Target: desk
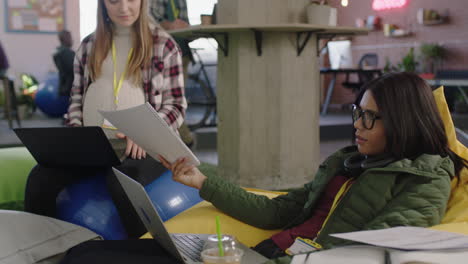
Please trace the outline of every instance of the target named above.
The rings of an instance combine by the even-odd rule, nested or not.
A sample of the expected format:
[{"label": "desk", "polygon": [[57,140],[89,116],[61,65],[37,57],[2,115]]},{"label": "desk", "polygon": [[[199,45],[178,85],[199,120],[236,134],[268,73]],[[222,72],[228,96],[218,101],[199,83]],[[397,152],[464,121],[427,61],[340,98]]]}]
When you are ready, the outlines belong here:
[{"label": "desk", "polygon": [[332,78],[329,84],[327,89],[325,101],[322,108],[321,115],[326,115],[333,91],[336,83],[337,75],[340,74],[345,74],[347,79],[350,74],[355,74],[362,73],[372,75],[378,75],[378,76],[382,75],[382,71],[379,69],[368,69],[370,70],[364,69],[330,69],[326,68],[328,69],[322,69],[320,70],[320,74],[332,74]]},{"label": "desk", "polygon": [[[280,189],[297,187],[311,180],[318,167],[320,158],[319,145],[319,101],[320,89],[317,56],[322,47],[319,40],[341,35],[365,35],[369,30],[349,27],[336,27],[297,23],[271,24],[224,24],[190,27],[185,29],[170,31],[172,35],[185,38],[212,37],[216,39],[219,45],[218,53],[217,102],[218,123],[217,144],[219,161],[218,174],[222,177],[245,186],[267,189]],[[245,1],[251,4],[258,1]],[[282,4],[288,1],[277,1]]]},{"label": "desk", "polygon": [[468,104],[468,97],[464,90],[463,91],[462,87],[468,87],[468,79],[430,79],[432,80],[426,79],[426,81],[429,85],[434,86],[455,86],[460,92],[463,97],[465,102]]}]

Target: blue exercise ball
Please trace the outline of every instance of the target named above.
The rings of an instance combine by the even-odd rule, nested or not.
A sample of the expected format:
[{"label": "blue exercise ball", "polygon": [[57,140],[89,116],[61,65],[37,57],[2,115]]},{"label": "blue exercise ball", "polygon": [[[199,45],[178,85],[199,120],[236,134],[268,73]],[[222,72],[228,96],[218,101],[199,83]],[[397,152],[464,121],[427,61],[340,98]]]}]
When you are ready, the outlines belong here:
[{"label": "blue exercise ball", "polygon": [[162,220],[166,221],[178,214],[200,202],[203,200],[199,195],[198,189],[186,186],[177,182],[172,179],[172,171],[166,171],[159,177],[145,187],[145,189],[157,210]]},{"label": "blue exercise ball", "polygon": [[38,90],[35,96],[35,103],[39,109],[47,115],[51,117],[58,117],[62,116],[67,112],[69,104],[69,96],[63,96],[59,95],[59,78],[57,74],[49,74],[44,82],[40,83],[38,87]]},{"label": "blue exercise ball", "polygon": [[69,222],[85,227],[100,235],[105,239],[119,240],[128,238],[128,236],[121,221],[116,207],[107,188],[106,177],[104,173],[98,173],[98,174],[87,177],[65,188],[57,197],[57,218]]},{"label": "blue exercise ball", "polygon": [[[119,240],[129,238],[120,219],[118,212],[107,188],[105,175],[99,172],[97,175],[84,178],[78,182],[66,187],[59,195],[57,199],[57,218],[69,222],[85,227],[95,232],[100,235],[105,239],[112,240]],[[185,210],[202,201],[196,189],[183,185],[172,180],[172,172],[166,171],[159,177],[149,184],[144,187],[162,220],[165,221]]]}]

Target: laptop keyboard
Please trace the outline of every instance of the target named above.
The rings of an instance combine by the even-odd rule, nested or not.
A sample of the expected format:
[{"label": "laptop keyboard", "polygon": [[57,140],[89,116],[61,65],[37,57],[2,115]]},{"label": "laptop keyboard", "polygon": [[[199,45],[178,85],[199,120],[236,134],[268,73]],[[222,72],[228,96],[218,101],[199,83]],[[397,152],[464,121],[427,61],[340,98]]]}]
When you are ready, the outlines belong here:
[{"label": "laptop keyboard", "polygon": [[201,253],[205,241],[201,239],[197,236],[196,235],[180,234],[172,234],[173,240],[179,250],[187,257],[196,262],[201,262]]}]

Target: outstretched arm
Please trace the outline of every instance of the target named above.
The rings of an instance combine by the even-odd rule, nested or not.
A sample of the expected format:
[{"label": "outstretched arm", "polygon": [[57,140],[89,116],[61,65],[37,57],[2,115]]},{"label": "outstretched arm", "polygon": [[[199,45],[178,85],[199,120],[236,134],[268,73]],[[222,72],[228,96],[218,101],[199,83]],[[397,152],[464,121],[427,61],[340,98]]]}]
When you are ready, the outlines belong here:
[{"label": "outstretched arm", "polygon": [[308,192],[304,187],[290,192],[286,195],[282,195],[273,199],[268,198],[268,197],[247,192],[239,186],[216,176],[207,177],[195,167],[186,163],[184,159],[180,159],[171,164],[162,157],[159,157],[165,167],[172,171],[174,180],[186,185],[199,189],[202,198],[212,203],[216,208],[237,219],[251,225],[265,229],[275,229],[282,228],[289,224],[302,213],[303,208],[308,196]]}]

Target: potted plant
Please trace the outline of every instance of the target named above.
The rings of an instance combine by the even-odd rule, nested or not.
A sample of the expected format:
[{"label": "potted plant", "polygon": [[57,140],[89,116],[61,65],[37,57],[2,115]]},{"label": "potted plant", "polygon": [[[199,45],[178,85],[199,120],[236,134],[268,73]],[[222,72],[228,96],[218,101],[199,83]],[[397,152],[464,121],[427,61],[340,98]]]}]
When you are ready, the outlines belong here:
[{"label": "potted plant", "polygon": [[424,67],[423,71],[425,72],[432,73],[436,73],[441,67],[443,60],[444,59],[446,54],[446,50],[443,46],[436,43],[425,43],[420,46],[420,50],[422,58],[424,62]]},{"label": "potted plant", "polygon": [[390,57],[386,57],[386,61],[385,65],[383,69],[383,72],[386,73],[398,71],[398,67],[394,66],[391,62],[389,58]]},{"label": "potted plant", "polygon": [[410,48],[409,52],[402,58],[402,61],[398,64],[398,68],[402,71],[409,72],[416,72],[416,68],[418,64],[418,63],[415,58],[414,52],[414,48]]}]

